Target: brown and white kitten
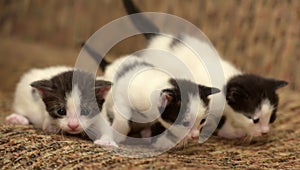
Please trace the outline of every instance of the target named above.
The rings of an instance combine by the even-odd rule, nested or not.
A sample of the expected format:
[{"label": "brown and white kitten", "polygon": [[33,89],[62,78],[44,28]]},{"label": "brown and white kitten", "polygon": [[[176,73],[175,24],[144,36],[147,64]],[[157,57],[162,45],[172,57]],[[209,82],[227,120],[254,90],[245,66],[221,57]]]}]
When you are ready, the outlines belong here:
[{"label": "brown and white kitten", "polygon": [[90,138],[96,143],[100,145],[106,145],[117,146],[113,139],[112,133],[108,123],[100,113],[107,93],[111,87],[111,83],[103,80],[95,80],[94,76],[90,73],[63,66],[59,66],[55,67],[50,67],[42,69],[31,69],[28,73],[24,74],[17,86],[13,106],[14,113],[6,117],[6,122],[12,124],[21,124],[25,125],[31,123],[34,127],[42,129],[49,132],[56,133],[60,131],[69,133],[70,134],[78,134],[82,133],[86,130]]}]

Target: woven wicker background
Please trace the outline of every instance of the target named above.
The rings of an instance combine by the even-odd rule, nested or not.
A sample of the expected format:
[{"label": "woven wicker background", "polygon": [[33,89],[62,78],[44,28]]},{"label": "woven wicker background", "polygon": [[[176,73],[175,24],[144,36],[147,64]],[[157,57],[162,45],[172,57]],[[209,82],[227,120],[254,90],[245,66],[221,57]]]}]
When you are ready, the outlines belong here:
[{"label": "woven wicker background", "polygon": [[[230,141],[214,137],[202,146],[191,144],[184,150],[168,152],[156,158],[134,159],[112,155],[88,141],[75,138],[46,134],[30,127],[0,125],[0,168],[41,168],[70,167],[107,169],[116,168],[120,169],[137,167],[154,169],[159,168],[193,168],[197,169],[218,168],[249,168],[300,169],[300,148],[299,144],[300,128],[300,105],[299,101],[300,77],[297,73],[300,62],[300,1],[296,0],[222,0],[147,0],[134,0],[143,12],[163,12],[173,14],[188,20],[198,27],[207,35],[221,55],[246,72],[248,72],[289,81],[289,86],[280,90],[281,100],[279,110],[279,117],[273,126],[271,133],[266,137],[256,140],[250,145],[242,145],[237,141]],[[60,64],[73,66],[80,49],[80,41],[88,39],[94,32],[106,24],[126,14],[121,2],[117,0],[66,0],[62,1],[58,0],[45,1],[41,0],[0,0],[0,81],[0,124],[2,124],[5,116],[11,112],[11,103],[15,86],[21,75],[31,67],[42,67]],[[110,51],[109,56],[116,57],[145,47],[147,41],[141,36],[122,41]]]},{"label": "woven wicker background", "polygon": [[[135,0],[136,4],[144,11],[163,12],[173,14],[188,20],[197,26],[208,36],[222,56],[229,59],[239,67],[245,71],[278,78],[285,79],[291,82],[290,87],[299,90],[300,86],[300,76],[297,75],[297,66],[300,62],[300,2],[296,0],[264,0],[260,1],[246,0],[243,1],[233,0],[226,1],[214,0],[201,1],[197,0],[168,0],[164,1],[156,0],[147,1]],[[86,1],[82,0],[48,1],[34,0],[14,1],[0,1],[0,34],[8,36],[20,37],[26,41],[43,42],[62,47],[77,48],[80,41],[88,39],[94,32],[106,24],[126,14],[120,1],[116,0],[94,0]],[[138,48],[143,48],[145,44],[142,37],[138,39],[129,40],[119,45],[112,50],[112,54],[116,55],[129,53]]]}]

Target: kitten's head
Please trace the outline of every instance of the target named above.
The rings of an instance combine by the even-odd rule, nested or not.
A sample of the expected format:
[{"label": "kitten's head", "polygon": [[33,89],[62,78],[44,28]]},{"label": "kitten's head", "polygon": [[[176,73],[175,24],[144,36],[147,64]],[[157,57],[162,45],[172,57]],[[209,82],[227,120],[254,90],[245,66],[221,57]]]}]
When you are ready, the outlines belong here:
[{"label": "kitten's head", "polygon": [[49,80],[42,80],[33,82],[31,85],[34,89],[38,91],[45,105],[46,109],[49,114],[53,119],[53,123],[61,130],[71,134],[77,134],[83,132],[84,127],[88,127],[92,124],[94,120],[93,118],[101,111],[105,96],[111,87],[111,83],[107,81],[100,80],[96,80],[92,74],[82,71],[77,70],[75,71],[70,71],[62,73],[54,77]]},{"label": "kitten's head", "polygon": [[237,113],[233,115],[234,123],[237,126],[244,129],[247,135],[253,137],[268,133],[269,129],[269,123],[273,123],[276,118],[276,113],[278,105],[279,99],[276,90],[289,84],[285,81],[270,79],[265,78],[250,74],[244,74],[233,77],[227,84],[226,89],[226,99],[229,106]]},{"label": "kitten's head", "polygon": [[172,79],[168,82],[174,87],[162,90],[161,97],[162,105],[165,107],[161,115],[162,119],[167,122],[171,123],[180,124],[186,127],[190,127],[191,128],[200,130],[206,120],[208,108],[209,101],[208,96],[217,93],[221,91],[216,88],[207,87],[202,85],[199,85],[187,80],[178,80]]}]

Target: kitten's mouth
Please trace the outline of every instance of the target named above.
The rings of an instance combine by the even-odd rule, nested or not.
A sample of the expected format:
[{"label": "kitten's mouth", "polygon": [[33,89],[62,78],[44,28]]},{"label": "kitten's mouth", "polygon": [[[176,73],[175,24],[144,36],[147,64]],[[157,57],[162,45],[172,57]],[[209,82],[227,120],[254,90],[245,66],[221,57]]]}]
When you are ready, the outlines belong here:
[{"label": "kitten's mouth", "polygon": [[253,139],[259,137],[266,136],[269,134],[267,133],[255,133],[253,134],[249,134],[244,137],[244,141],[247,142],[249,142],[250,143]]},{"label": "kitten's mouth", "polygon": [[269,134],[267,133],[259,132],[257,133],[251,134],[252,137],[256,137],[267,136]]},{"label": "kitten's mouth", "polygon": [[78,129],[68,129],[67,132],[71,134],[78,134],[82,132],[82,130]]}]

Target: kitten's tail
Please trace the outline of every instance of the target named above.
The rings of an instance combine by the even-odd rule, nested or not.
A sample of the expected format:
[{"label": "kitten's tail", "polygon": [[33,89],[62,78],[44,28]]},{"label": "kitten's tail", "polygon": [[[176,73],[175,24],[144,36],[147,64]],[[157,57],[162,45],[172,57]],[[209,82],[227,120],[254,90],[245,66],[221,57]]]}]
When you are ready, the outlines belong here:
[{"label": "kitten's tail", "polygon": [[94,50],[84,42],[82,42],[81,45],[82,46],[84,50],[86,50],[89,55],[98,63],[99,63],[99,67],[100,67],[102,71],[105,71],[106,67],[110,64],[112,64],[106,60],[105,59],[103,56]]},{"label": "kitten's tail", "polygon": [[[146,33],[144,32],[149,32],[149,29],[151,32],[155,32],[159,33],[159,28],[146,17],[143,15],[139,15],[134,17],[130,16],[129,16],[132,22],[137,29],[141,32],[142,32],[146,39],[148,39],[148,40],[155,36],[155,33]],[[133,0],[123,0],[123,4],[126,10],[128,15],[133,14],[139,13],[141,12],[135,5],[132,1]]]}]

